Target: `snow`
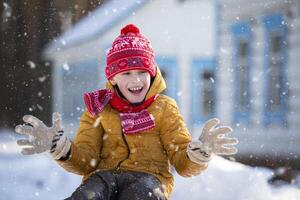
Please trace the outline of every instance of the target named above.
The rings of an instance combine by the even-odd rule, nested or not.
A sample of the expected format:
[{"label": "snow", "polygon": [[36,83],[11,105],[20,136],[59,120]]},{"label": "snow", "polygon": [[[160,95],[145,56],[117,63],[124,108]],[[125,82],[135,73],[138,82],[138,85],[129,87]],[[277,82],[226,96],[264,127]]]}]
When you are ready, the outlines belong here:
[{"label": "snow", "polygon": [[0,168],[1,179],[0,180],[0,192],[1,194],[0,199],[7,200],[27,200],[42,199],[46,200],[57,199],[62,199],[67,197],[80,183],[80,177],[69,173],[67,173],[48,157],[43,155],[35,156],[9,155],[11,156],[1,156],[0,161],[1,161]]},{"label": "snow", "polygon": [[36,67],[36,65],[33,61],[29,60],[28,59],[27,63],[30,67],[31,69],[35,69]]},{"label": "snow", "polygon": [[10,5],[8,3],[4,2],[3,1],[4,12],[2,14],[3,19],[6,19],[4,20],[6,23],[7,19],[8,18],[12,16],[12,9]]},{"label": "snow", "polygon": [[[283,185],[276,187],[268,184],[268,180],[274,173],[270,170],[265,168],[255,167],[251,167],[238,163],[226,160],[220,157],[214,157],[210,162],[208,169],[199,176],[189,178],[185,178],[175,175],[175,188],[171,200],[178,200],[187,199],[187,194],[189,200],[203,199],[208,200],[266,200],[296,200],[300,199],[300,175],[296,178],[293,185]],[[24,156],[19,154],[20,149],[16,144],[16,136],[12,134],[8,136],[0,133],[0,200],[30,200],[41,199],[45,200],[60,199],[68,197],[78,186],[81,181],[81,177],[77,175],[69,173],[65,171],[47,155]]]},{"label": "snow", "polygon": [[64,65],[63,63],[63,69],[67,71],[71,68],[70,67],[66,62]]},{"label": "snow", "polygon": [[39,82],[43,83],[47,78],[46,74],[45,76],[42,76],[38,78]]},{"label": "snow", "polygon": [[175,199],[186,199],[186,195],[189,194],[189,200],[203,199],[208,200],[242,200],[266,200],[264,199],[273,200],[300,200],[300,185],[284,186],[277,188],[268,184],[267,180],[274,174],[270,169],[256,167],[256,168],[251,167],[238,163],[226,160],[220,157],[214,157],[211,161],[209,167],[205,172],[198,176],[190,178],[183,178],[177,175],[175,177],[175,187],[173,195]]}]

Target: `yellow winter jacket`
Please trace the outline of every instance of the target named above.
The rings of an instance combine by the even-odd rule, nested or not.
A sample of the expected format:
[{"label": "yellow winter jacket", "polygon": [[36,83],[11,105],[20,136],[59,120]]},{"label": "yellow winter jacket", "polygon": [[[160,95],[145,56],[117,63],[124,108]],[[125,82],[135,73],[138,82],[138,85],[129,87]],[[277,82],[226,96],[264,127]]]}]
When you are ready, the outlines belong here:
[{"label": "yellow winter jacket", "polygon": [[[155,126],[153,129],[136,134],[128,135],[122,133],[121,128],[119,113],[108,104],[101,113],[94,117],[85,111],[80,120],[80,126],[71,147],[71,155],[69,159],[65,161],[57,161],[66,170],[83,176],[83,180],[86,180],[93,172],[98,171],[112,170],[117,172],[120,171],[135,171],[148,173],[154,175],[162,182],[165,194],[169,196],[172,191],[174,182],[172,174],[170,172],[170,163],[174,166],[177,172],[182,176],[187,177],[196,175],[208,167],[204,162],[202,165],[192,162],[188,157],[186,152],[187,144],[191,141],[191,137],[181,116],[175,101],[169,97],[160,94],[158,98],[147,108],[148,112],[155,118]],[[157,74],[145,99],[162,92],[167,87],[158,69]],[[111,83],[107,83],[106,88],[112,89]]]}]

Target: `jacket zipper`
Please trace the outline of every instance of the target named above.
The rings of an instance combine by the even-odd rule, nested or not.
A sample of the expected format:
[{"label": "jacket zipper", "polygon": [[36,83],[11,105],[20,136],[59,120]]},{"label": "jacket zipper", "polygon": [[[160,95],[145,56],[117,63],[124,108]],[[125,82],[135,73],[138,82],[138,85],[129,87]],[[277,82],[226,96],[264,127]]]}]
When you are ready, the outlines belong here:
[{"label": "jacket zipper", "polygon": [[127,153],[128,151],[127,156],[127,157],[119,162],[116,168],[116,171],[119,171],[120,170],[120,166],[123,162],[129,158],[130,154],[130,149],[126,138],[124,132],[123,134],[123,130],[122,132],[121,130],[122,138],[127,148]]}]

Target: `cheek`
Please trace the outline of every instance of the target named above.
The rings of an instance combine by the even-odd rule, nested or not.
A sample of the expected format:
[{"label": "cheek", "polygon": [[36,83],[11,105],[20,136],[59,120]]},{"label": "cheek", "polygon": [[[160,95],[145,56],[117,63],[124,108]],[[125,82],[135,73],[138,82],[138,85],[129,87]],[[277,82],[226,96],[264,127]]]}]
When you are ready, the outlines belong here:
[{"label": "cheek", "polygon": [[123,92],[123,91],[127,90],[127,87],[125,82],[119,82],[118,85],[119,89]]},{"label": "cheek", "polygon": [[144,82],[144,83],[148,88],[150,86],[151,78],[149,77],[145,77]]},{"label": "cheek", "polygon": [[121,76],[122,77],[120,77],[115,81],[117,81],[117,85],[119,86],[119,88],[123,87],[122,88],[126,86],[127,82],[126,79]]}]

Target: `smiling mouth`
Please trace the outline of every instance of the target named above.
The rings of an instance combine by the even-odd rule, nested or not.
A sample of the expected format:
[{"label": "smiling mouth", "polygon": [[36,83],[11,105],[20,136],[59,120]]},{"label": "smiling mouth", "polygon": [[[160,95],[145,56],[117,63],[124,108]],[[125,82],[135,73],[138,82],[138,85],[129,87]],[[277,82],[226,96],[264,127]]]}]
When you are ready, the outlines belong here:
[{"label": "smiling mouth", "polygon": [[128,88],[128,91],[135,95],[137,95],[141,93],[143,89],[143,87],[135,87],[131,88]]}]

